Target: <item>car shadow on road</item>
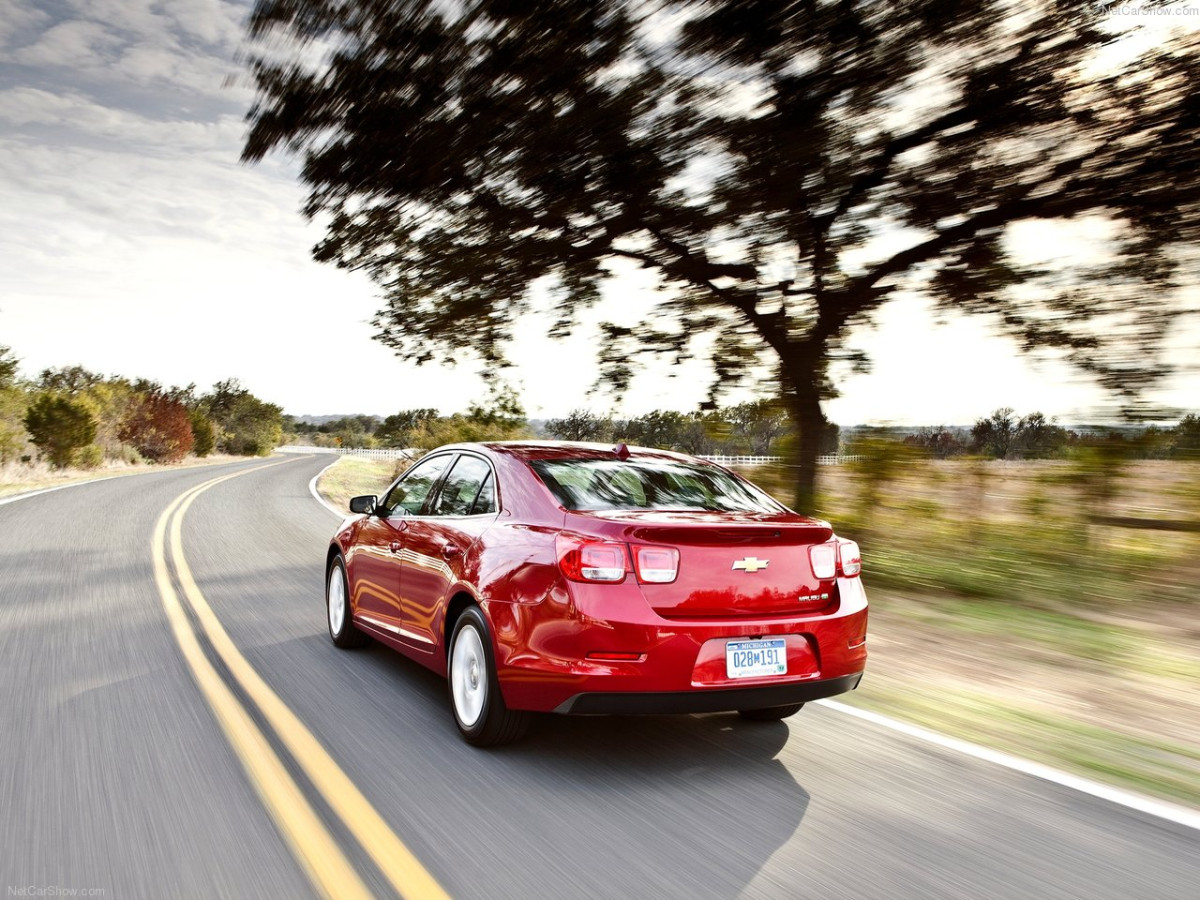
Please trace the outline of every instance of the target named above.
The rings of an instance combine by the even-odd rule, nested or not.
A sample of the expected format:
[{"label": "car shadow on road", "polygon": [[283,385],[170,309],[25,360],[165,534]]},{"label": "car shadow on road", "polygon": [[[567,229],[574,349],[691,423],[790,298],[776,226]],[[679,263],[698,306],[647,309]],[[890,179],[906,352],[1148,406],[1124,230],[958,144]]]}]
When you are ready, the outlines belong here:
[{"label": "car shadow on road", "polygon": [[[453,724],[444,680],[379,644],[351,655],[332,650],[324,634],[276,645],[270,652],[278,661],[320,658],[344,679],[339,727],[354,733],[354,757],[344,761],[354,778],[358,770],[388,819],[428,816],[426,829],[478,850],[435,868],[453,897],[533,896],[538,897],[659,896],[738,897],[776,851],[798,832],[811,798],[779,757],[793,733],[787,722],[750,723],[733,714],[619,717],[541,716],[526,739],[506,747],[483,751],[463,743]],[[447,851],[443,843],[434,840],[422,858]]]}]

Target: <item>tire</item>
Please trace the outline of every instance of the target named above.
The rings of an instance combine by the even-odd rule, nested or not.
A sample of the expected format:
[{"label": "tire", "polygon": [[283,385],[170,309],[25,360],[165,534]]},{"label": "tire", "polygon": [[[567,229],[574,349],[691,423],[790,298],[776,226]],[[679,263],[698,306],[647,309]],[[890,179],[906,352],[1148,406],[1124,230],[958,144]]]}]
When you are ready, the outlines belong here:
[{"label": "tire", "polygon": [[455,623],[448,656],[447,680],[451,709],[457,726],[464,740],[477,747],[495,747],[518,740],[527,731],[532,715],[527,712],[508,709],[504,703],[497,679],[489,628],[479,607],[471,606],[462,612]]},{"label": "tire", "polygon": [[783,706],[764,708],[739,710],[738,713],[744,720],[760,722],[778,721],[795,714],[803,708],[804,703],[796,703]]},{"label": "tire", "polygon": [[331,563],[327,571],[326,586],[327,625],[331,639],[335,646],[344,649],[358,648],[367,644],[369,639],[354,627],[351,615],[347,577],[343,560],[339,554]]}]

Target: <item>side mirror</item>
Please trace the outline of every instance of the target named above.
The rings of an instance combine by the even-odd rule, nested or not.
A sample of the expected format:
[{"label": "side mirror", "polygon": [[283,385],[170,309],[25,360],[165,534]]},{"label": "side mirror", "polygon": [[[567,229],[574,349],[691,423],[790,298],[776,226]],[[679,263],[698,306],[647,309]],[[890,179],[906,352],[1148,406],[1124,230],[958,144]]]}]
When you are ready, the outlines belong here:
[{"label": "side mirror", "polygon": [[366,514],[367,515],[373,514],[376,508],[377,498],[373,495],[365,495],[351,498],[349,502],[349,508],[352,513]]}]

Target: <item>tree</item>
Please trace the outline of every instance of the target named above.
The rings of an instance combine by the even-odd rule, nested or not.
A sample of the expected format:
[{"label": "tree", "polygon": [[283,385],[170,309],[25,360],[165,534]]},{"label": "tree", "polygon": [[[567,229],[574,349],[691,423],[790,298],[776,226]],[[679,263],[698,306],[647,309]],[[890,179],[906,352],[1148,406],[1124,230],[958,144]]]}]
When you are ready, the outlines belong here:
[{"label": "tree", "polygon": [[189,411],[184,404],[160,392],[138,394],[129,405],[119,431],[119,438],[132,446],[145,458],[157,462],[177,462],[192,451],[195,441]]},{"label": "tree", "polygon": [[66,367],[55,367],[44,369],[39,375],[37,386],[42,391],[75,395],[88,388],[99,384],[105,380],[103,376],[78,365]]},{"label": "tree", "polygon": [[[1049,349],[1095,376],[1131,409],[1165,368],[1157,353],[1180,309],[1174,288],[1184,275],[1194,281],[1195,260],[1177,249],[1195,240],[1200,214],[1200,106],[1193,88],[1200,75],[1200,36],[1177,37],[1141,54],[1104,55],[1117,38],[1091,3],[919,0],[902,3],[745,0],[643,4],[628,0],[582,0],[578,2],[257,0],[248,28],[266,49],[250,61],[256,92],[243,159],[254,162],[276,148],[302,155],[308,214],[329,222],[315,258],[369,274],[383,290],[377,338],[409,361],[479,357],[487,366],[502,363],[512,328],[547,284],[557,306],[556,337],[575,327],[616,265],[640,265],[655,274],[660,301],[634,324],[606,324],[600,360],[604,377],[617,391],[625,389],[644,354],[693,355],[697,336],[711,337],[712,396],[767,366],[795,429],[796,506],[811,504],[827,400],[843,362],[862,362],[847,349],[847,337],[900,291],[917,292],[942,309],[983,316],[1025,350]],[[1017,251],[1022,225],[1103,222],[1108,235],[1089,258],[1036,266]]]},{"label": "tree", "polygon": [[1022,458],[1046,458],[1059,455],[1067,444],[1068,436],[1066,431],[1040,412],[1035,412],[1021,418],[1017,424],[1015,439],[1015,449]]},{"label": "tree", "polygon": [[282,435],[282,410],[279,406],[265,402],[248,393],[235,401],[222,424],[223,435],[219,445],[225,452],[236,455],[269,455],[278,445]]},{"label": "tree", "polygon": [[751,455],[766,455],[771,453],[772,444],[779,438],[787,434],[789,426],[788,417],[782,403],[774,399],[761,399],[718,410],[718,416],[730,425],[730,437],[744,446],[745,451]]},{"label": "tree", "polygon": [[571,441],[599,442],[612,440],[613,422],[611,417],[603,417],[589,410],[575,408],[563,419],[552,419],[546,422],[546,431],[557,439]]},{"label": "tree", "polygon": [[967,447],[957,429],[952,430],[942,426],[920,428],[915,434],[907,436],[904,440],[907,444],[917,447],[936,459],[944,459],[960,455],[966,451]]},{"label": "tree", "polygon": [[48,458],[54,467],[63,468],[71,464],[76,451],[90,444],[96,436],[96,421],[82,403],[60,395],[43,393],[31,403],[25,415],[25,426],[33,442]]},{"label": "tree", "polygon": [[85,406],[96,422],[97,430],[94,440],[103,455],[118,459],[122,454],[120,431],[124,423],[127,411],[138,396],[127,380],[116,376],[81,385],[72,394],[73,399]]},{"label": "tree", "polygon": [[1186,459],[1200,459],[1200,416],[1189,414],[1180,421],[1174,431],[1173,447],[1171,453],[1174,457]]},{"label": "tree", "polygon": [[215,429],[212,420],[199,409],[189,409],[189,421],[193,436],[193,445],[192,452],[198,457],[205,457],[212,453],[216,445]]},{"label": "tree", "polygon": [[19,457],[26,443],[27,437],[24,419],[27,408],[27,394],[16,386],[0,387],[0,464],[9,462]]},{"label": "tree", "polygon": [[218,434],[217,445],[222,451],[235,455],[268,455],[279,444],[283,430],[282,408],[263,401],[253,395],[235,379],[229,379],[215,384],[212,392],[197,400],[197,408],[212,421]]},{"label": "tree", "polygon": [[438,410],[431,408],[403,410],[384,419],[375,431],[375,437],[383,446],[394,447],[401,447],[410,446],[410,434],[422,424],[437,418]]},{"label": "tree", "polygon": [[0,345],[0,464],[6,463],[19,456],[26,442],[26,431],[24,423],[27,401],[26,392],[16,385],[16,379],[19,361],[11,352],[9,347]]},{"label": "tree", "polygon": [[10,347],[0,345],[0,390],[6,389],[11,387],[15,384],[19,361],[12,353]]},{"label": "tree", "polygon": [[977,420],[972,429],[972,448],[975,452],[985,454],[1000,459],[1007,458],[1014,441],[1016,429],[1015,411],[1010,407],[1004,407],[996,410],[991,416]]}]

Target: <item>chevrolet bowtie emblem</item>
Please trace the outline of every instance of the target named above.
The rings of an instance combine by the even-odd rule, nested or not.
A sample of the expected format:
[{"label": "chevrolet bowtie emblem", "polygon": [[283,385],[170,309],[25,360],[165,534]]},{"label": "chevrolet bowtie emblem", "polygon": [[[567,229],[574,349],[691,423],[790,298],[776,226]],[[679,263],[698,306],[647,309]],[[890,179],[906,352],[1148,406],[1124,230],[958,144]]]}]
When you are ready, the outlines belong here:
[{"label": "chevrolet bowtie emblem", "polygon": [[732,562],[732,570],[743,570],[748,573],[752,573],[756,572],[760,569],[764,569],[768,566],[769,560],[761,560],[754,557],[749,557]]}]

